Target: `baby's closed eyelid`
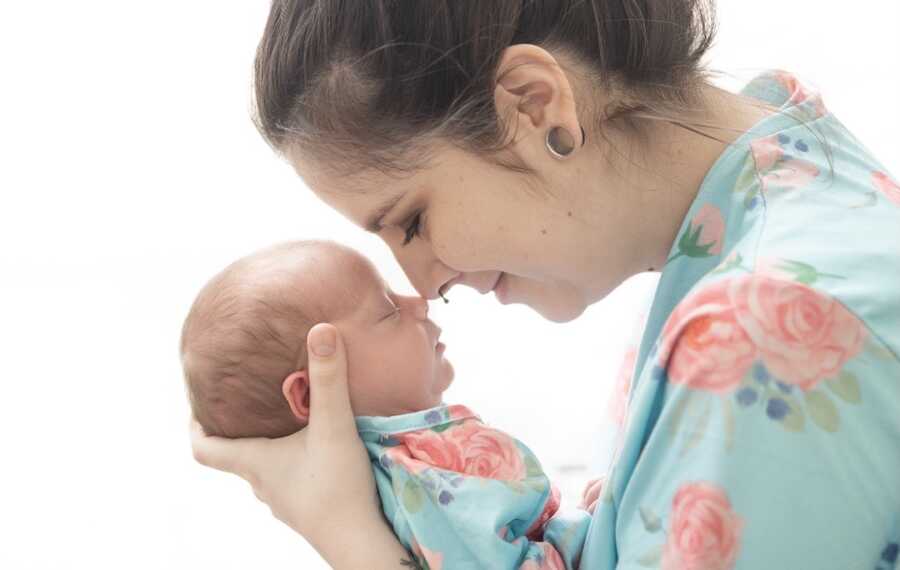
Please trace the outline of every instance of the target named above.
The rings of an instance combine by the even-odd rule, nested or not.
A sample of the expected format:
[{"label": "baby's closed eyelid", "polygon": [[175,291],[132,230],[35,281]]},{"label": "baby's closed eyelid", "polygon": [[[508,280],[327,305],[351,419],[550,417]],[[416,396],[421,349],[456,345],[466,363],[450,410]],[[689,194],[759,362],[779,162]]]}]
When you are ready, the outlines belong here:
[{"label": "baby's closed eyelid", "polygon": [[378,319],[378,323],[379,322],[385,321],[394,317],[400,312],[400,308],[395,306],[390,312],[386,313]]}]

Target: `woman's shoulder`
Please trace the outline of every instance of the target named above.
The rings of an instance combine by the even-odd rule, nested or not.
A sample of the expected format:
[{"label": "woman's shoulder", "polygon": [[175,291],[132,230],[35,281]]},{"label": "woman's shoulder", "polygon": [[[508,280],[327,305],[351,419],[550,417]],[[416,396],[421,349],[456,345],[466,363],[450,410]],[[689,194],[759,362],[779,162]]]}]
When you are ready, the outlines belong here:
[{"label": "woman's shoulder", "polygon": [[880,338],[895,355],[900,354],[900,199],[900,183],[821,103],[821,99],[794,85],[794,96],[816,112],[812,121],[786,125],[761,137],[748,139],[741,169],[727,197],[717,192],[696,212],[692,225],[703,229],[693,234],[712,245],[707,255],[718,252],[719,264],[711,269],[697,267],[704,275],[692,286],[692,295],[682,300],[680,310],[715,291],[723,292],[723,279],[738,289],[745,286],[767,284],[765,288],[779,298],[794,291],[832,303],[851,314],[876,337]]},{"label": "woman's shoulder", "polygon": [[[808,262],[792,259],[765,258],[745,260],[735,253],[723,263],[718,274],[712,273],[701,279],[675,308],[665,322],[658,341],[657,366],[665,371],[670,382],[722,394],[732,394],[755,375],[770,374],[785,384],[807,391],[824,382],[835,382],[847,377],[846,370],[860,368],[852,361],[863,360],[866,375],[894,378],[900,373],[900,295],[884,290],[884,296],[871,298],[868,306],[855,296],[852,276],[826,272]],[[878,306],[887,314],[881,319],[864,318],[875,312]]]},{"label": "woman's shoulder", "polygon": [[734,162],[721,169],[724,177],[733,176],[734,192],[747,192],[745,207],[751,208],[766,203],[783,202],[785,198],[802,198],[793,202],[808,202],[802,196],[791,196],[791,190],[805,190],[822,191],[823,204],[854,208],[892,206],[896,217],[900,208],[900,186],[897,179],[877,157],[877,149],[871,150],[845,126],[827,106],[821,93],[808,82],[797,75],[783,70],[767,70],[750,80],[739,93],[773,111],[735,142],[726,157],[734,156]]},{"label": "woman's shoulder", "polygon": [[[662,429],[680,433],[680,416],[702,413],[711,406],[722,408],[724,441],[752,440],[778,446],[783,454],[809,453],[812,461],[838,447],[846,460],[862,460],[857,443],[864,441],[874,449],[889,449],[900,435],[900,393],[896,389],[900,366],[896,346],[855,313],[816,281],[825,277],[812,278],[815,269],[793,263],[784,270],[801,274],[804,279],[766,271],[737,271],[702,281],[673,310],[659,337],[652,365],[645,367],[656,381],[644,383],[648,386],[666,386],[663,415],[669,418]],[[877,479],[895,477],[900,463],[886,458],[872,474]],[[686,438],[685,450],[695,445],[695,438]],[[720,454],[713,445],[703,453]]]}]

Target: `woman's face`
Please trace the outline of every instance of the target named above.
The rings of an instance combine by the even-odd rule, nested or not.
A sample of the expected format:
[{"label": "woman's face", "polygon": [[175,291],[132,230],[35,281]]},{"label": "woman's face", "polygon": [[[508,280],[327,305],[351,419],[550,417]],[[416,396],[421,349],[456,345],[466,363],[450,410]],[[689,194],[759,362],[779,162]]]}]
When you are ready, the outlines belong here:
[{"label": "woman's face", "polygon": [[[320,198],[360,227],[376,233],[388,244],[418,293],[429,300],[457,285],[468,285],[483,294],[493,292],[501,304],[518,303],[530,306],[546,318],[560,322],[576,318],[591,303],[603,297],[620,281],[610,277],[618,273],[598,271],[598,262],[619,263],[614,248],[592,248],[579,239],[587,233],[597,234],[597,230],[587,227],[585,207],[577,198],[577,192],[551,191],[532,174],[519,173],[484,161],[453,147],[442,148],[429,166],[401,179],[370,171],[342,177],[318,168],[297,153],[289,157],[296,171]],[[555,182],[579,188],[579,167],[570,165],[566,168],[558,167],[570,177],[557,176]]]}]

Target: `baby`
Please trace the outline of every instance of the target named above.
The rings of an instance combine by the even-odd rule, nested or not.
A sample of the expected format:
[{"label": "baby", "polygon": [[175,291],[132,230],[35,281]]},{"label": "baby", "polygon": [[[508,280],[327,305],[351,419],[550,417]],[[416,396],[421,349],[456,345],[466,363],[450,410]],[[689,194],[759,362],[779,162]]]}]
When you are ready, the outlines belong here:
[{"label": "baby", "polygon": [[[394,295],[369,261],[355,251],[331,242],[307,241],[275,245],[232,263],[202,288],[189,313],[182,330],[181,355],[192,412],[208,434],[229,437],[281,437],[304,428],[309,418],[310,385],[307,372],[306,335],[314,324],[327,321],[339,329],[346,347],[349,394],[359,432],[371,459],[383,511],[401,542],[413,553],[422,569],[505,568],[551,569],[576,567],[591,515],[586,509],[559,512],[559,494],[530,450],[515,439],[482,423],[466,406],[443,404],[442,395],[454,378],[440,339],[441,330],[428,317],[428,304],[423,298]],[[586,492],[585,504],[597,499],[598,486]]]}]

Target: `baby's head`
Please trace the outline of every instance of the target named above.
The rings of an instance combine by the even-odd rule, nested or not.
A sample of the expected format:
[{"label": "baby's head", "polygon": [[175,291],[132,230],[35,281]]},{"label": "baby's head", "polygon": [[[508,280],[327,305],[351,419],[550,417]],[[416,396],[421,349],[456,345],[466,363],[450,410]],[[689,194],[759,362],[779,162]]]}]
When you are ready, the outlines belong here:
[{"label": "baby's head", "polygon": [[396,295],[389,289],[372,264],[355,250],[330,242],[308,241],[284,243],[265,249],[230,264],[201,290],[184,324],[181,341],[181,356],[192,412],[208,434],[229,437],[280,437],[301,429],[308,422],[310,397],[306,337],[313,324],[327,321],[339,329],[346,349],[351,406],[356,415],[397,415],[437,406],[453,377],[453,368],[443,356],[443,344],[438,345],[439,328],[427,318],[428,306],[423,298]]}]

